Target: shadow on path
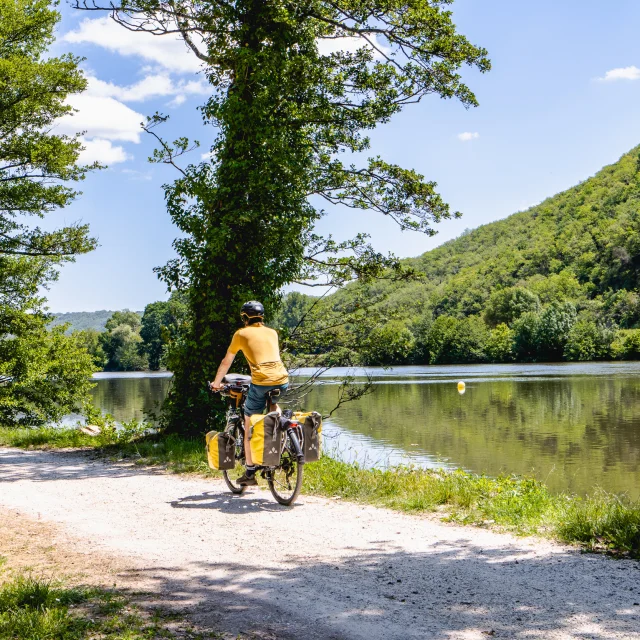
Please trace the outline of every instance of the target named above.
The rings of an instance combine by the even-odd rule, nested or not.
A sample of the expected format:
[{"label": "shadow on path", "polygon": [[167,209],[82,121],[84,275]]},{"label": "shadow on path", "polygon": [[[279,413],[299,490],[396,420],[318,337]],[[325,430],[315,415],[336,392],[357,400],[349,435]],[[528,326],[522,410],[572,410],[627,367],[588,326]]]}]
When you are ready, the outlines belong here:
[{"label": "shadow on path", "polygon": [[[466,541],[433,545],[439,550],[414,554],[391,549],[360,553],[345,561],[328,563],[310,558],[301,567],[249,569],[245,564],[227,561],[222,548],[218,562],[195,562],[181,569],[167,570],[151,568],[138,572],[175,607],[189,607],[195,621],[206,628],[225,628],[245,632],[267,632],[278,638],[357,639],[368,640],[417,638],[426,639],[485,638],[567,638],[599,640],[640,638],[640,604],[640,572],[633,562],[610,562],[613,580],[600,581],[588,565],[582,579],[575,580],[575,572],[566,572],[568,563],[590,560],[572,553],[512,561],[513,549],[488,550],[472,546]],[[634,583],[623,599],[613,604],[610,589]],[[267,545],[269,532],[263,533]]]},{"label": "shadow on path", "polygon": [[102,477],[116,478],[143,475],[165,474],[163,467],[137,466],[134,460],[110,460],[90,450],[55,450],[51,451],[43,450],[21,450],[0,448],[0,483],[27,480],[35,482],[40,482],[56,480],[81,480],[89,478]]},{"label": "shadow on path", "polygon": [[204,509],[215,510],[225,513],[239,515],[264,511],[282,512],[284,510],[298,508],[302,503],[297,503],[289,507],[285,507],[276,503],[271,499],[252,497],[250,492],[240,496],[234,495],[228,491],[220,492],[210,491],[197,495],[188,496],[169,502],[172,507],[178,509]]}]

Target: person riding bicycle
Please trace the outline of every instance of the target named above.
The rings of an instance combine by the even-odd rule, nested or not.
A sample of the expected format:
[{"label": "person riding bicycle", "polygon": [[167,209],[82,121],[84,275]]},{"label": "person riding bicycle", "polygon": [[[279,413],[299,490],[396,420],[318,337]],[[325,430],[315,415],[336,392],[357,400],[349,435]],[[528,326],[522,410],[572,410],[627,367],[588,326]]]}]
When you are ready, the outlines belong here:
[{"label": "person riding bicycle", "polygon": [[[235,332],[226,354],[217,371],[215,379],[211,384],[211,388],[216,391],[222,387],[222,380],[229,370],[238,351],[242,351],[251,369],[251,381],[244,407],[245,421],[245,443],[246,472],[238,479],[237,483],[248,487],[257,484],[255,477],[257,467],[253,465],[249,442],[250,416],[264,413],[267,402],[267,393],[278,388],[283,392],[288,388],[288,373],[280,357],[278,335],[276,331],[264,325],[264,307],[260,302],[251,301],[244,304],[241,309],[241,318],[245,326]],[[275,404],[275,410],[280,411],[279,407]]]}]

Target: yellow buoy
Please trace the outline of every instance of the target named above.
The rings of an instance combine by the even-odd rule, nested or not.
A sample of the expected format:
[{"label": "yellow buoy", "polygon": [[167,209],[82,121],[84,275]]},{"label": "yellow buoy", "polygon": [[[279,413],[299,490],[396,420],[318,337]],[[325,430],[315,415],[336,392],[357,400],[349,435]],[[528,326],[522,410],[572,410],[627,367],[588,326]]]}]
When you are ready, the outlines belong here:
[{"label": "yellow buoy", "polygon": [[457,384],[457,389],[460,394],[464,394],[466,389],[466,386],[464,382],[463,381],[459,381]]}]

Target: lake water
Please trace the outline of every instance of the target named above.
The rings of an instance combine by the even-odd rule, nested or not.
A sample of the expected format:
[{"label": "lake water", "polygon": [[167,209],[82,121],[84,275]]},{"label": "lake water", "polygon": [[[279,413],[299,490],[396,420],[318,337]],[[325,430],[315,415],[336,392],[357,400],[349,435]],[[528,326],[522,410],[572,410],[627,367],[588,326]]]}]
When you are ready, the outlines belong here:
[{"label": "lake water", "polygon": [[[501,473],[533,474],[557,491],[590,492],[596,487],[640,497],[640,363],[555,364],[551,365],[476,365],[420,367],[398,367],[388,371],[372,368],[373,393],[341,407],[326,425],[326,445],[342,457],[372,466],[408,462],[423,466],[449,466],[494,475]],[[152,410],[162,401],[171,381],[168,374],[97,374],[94,395],[97,405],[120,420],[143,417],[143,412]],[[335,404],[338,388],[333,377],[345,372],[336,369],[303,400],[307,408],[328,412]],[[460,379],[466,382],[466,392],[460,396],[455,385]]]}]

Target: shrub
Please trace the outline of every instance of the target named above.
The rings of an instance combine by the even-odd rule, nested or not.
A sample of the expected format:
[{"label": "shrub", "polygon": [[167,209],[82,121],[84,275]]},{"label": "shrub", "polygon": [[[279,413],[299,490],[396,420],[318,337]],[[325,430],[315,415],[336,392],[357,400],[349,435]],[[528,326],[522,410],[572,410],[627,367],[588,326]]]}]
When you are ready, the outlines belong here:
[{"label": "shrub", "polygon": [[367,364],[378,365],[383,365],[400,364],[405,362],[415,347],[415,340],[411,331],[400,320],[393,320],[385,324],[375,328],[371,333],[368,340],[366,360]]},{"label": "shrub", "polygon": [[485,351],[487,358],[490,362],[511,362],[514,358],[514,340],[515,332],[502,322],[490,331],[486,342]]},{"label": "shrub", "polygon": [[580,361],[584,361],[607,358],[610,354],[613,332],[605,327],[592,320],[586,319],[580,319],[575,323],[571,329],[566,343],[564,349],[564,356],[567,360]]},{"label": "shrub", "polygon": [[486,326],[480,317],[476,316],[461,319],[457,319],[449,316],[439,316],[432,324],[428,337],[428,347],[431,364],[464,363],[482,362],[486,360],[485,350],[488,334]]},{"label": "shrub", "polygon": [[618,331],[614,340],[611,345],[611,356],[618,359],[632,360],[636,360],[640,359],[640,329],[633,329],[629,330],[622,330]]}]

